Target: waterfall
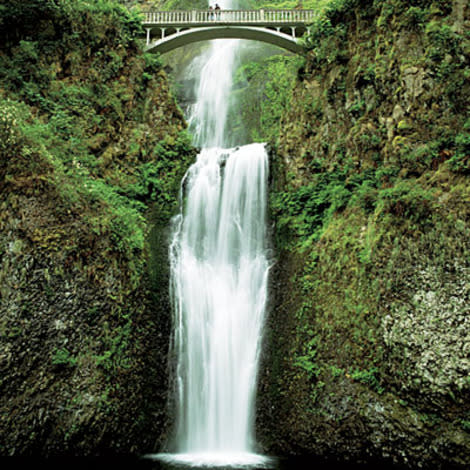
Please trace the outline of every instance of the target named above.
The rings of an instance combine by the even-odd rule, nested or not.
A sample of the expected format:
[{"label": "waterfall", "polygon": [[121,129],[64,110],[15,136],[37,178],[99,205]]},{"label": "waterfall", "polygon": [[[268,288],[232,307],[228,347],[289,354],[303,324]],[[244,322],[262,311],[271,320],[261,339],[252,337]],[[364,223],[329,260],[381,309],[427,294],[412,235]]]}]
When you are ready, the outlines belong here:
[{"label": "waterfall", "polygon": [[[189,124],[196,144],[202,147],[201,153],[184,178],[181,214],[173,219],[173,235],[170,250],[171,274],[171,295],[173,302],[173,320],[172,357],[175,361],[173,378],[176,408],[175,438],[171,454],[158,454],[159,460],[194,465],[246,465],[265,466],[270,459],[257,454],[254,435],[255,401],[258,362],[266,306],[268,270],[266,221],[268,158],[264,144],[252,144],[234,148],[225,148],[229,94],[240,40],[220,40],[212,42],[209,49],[192,65],[200,67],[200,80],[197,86],[197,100],[189,117]],[[234,8],[229,2],[220,1],[221,8]]]},{"label": "waterfall", "polygon": [[263,144],[251,144],[238,149],[224,150],[217,148],[205,148],[187,174],[187,202],[183,215],[177,218],[171,251],[172,291],[174,314],[174,351],[177,358],[176,379],[178,414],[175,449],[181,462],[185,459],[193,463],[260,463],[262,458],[254,455],[254,404],[260,340],[266,301],[268,265],[265,242],[267,156]]}]

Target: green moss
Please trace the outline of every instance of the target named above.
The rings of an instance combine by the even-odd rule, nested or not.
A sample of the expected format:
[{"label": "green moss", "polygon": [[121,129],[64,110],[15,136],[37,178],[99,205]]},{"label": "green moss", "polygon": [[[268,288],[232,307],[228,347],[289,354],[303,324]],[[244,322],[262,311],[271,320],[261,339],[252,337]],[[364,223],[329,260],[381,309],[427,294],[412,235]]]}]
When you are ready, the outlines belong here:
[{"label": "green moss", "polygon": [[[48,12],[34,42],[9,35],[11,54],[0,54],[0,68],[6,71],[2,84],[3,90],[16,98],[3,100],[0,129],[4,154],[14,151],[24,157],[9,165],[5,179],[14,185],[25,171],[24,162],[36,166],[29,177],[31,186],[38,189],[37,180],[44,174],[44,182],[54,186],[64,205],[79,211],[93,234],[110,238],[113,250],[132,261],[138,277],[143,267],[136,258],[144,247],[147,204],[158,203],[166,213],[160,216],[167,219],[175,209],[177,186],[187,164],[184,155],[191,155],[190,139],[181,129],[168,133],[135,127],[134,122],[150,122],[152,95],[164,85],[159,61],[147,54],[135,55],[140,47],[136,38],[141,32],[140,18],[112,2],[105,1],[94,4],[66,1]],[[59,247],[65,233],[44,229],[44,233],[37,233],[34,238],[44,247]],[[20,4],[14,2],[2,12],[4,21],[26,15]],[[168,122],[181,116],[175,105],[166,118]],[[50,26],[61,32],[52,37],[45,30]],[[121,139],[120,134],[125,140],[111,146],[112,141]],[[28,23],[21,30],[28,30]]]},{"label": "green moss", "polygon": [[[267,58],[263,58],[255,62],[249,62],[244,64],[237,70],[234,83],[235,92],[233,98],[234,102],[228,118],[231,125],[231,138],[233,142],[269,141],[275,142],[278,137],[283,110],[289,107],[292,91],[296,77],[296,72],[302,60],[298,57],[276,55]],[[246,135],[241,129],[248,129]]]},{"label": "green moss", "polygon": [[[283,267],[290,275],[281,281],[288,286],[280,298],[278,324],[271,328],[288,339],[275,343],[280,365],[276,370],[277,396],[294,397],[284,411],[292,433],[317,432],[332,415],[332,391],[340,388],[389,404],[389,397],[399,397],[404,416],[415,406],[422,411],[431,409],[447,427],[464,408],[461,376],[453,377],[453,400],[447,391],[437,402],[429,389],[419,388],[409,371],[414,367],[398,344],[386,343],[387,315],[394,315],[397,322],[418,318],[422,308],[411,303],[414,294],[432,283],[423,273],[431,272],[453,284],[453,262],[468,267],[468,239],[463,228],[468,217],[468,191],[463,189],[468,183],[467,113],[468,99],[465,65],[461,60],[468,40],[453,27],[447,5],[428,5],[394,0],[382,2],[352,2],[349,12],[339,4],[318,19],[310,36],[312,51],[303,66],[280,135],[278,150],[284,173],[277,179],[271,201],[277,245]],[[356,396],[358,409],[366,406]],[[306,348],[314,338],[314,348]],[[346,392],[338,392],[344,400]]]},{"label": "green moss", "polygon": [[52,364],[62,366],[72,367],[77,365],[77,358],[72,355],[66,348],[62,348],[55,350],[52,356]]},{"label": "green moss", "polygon": [[376,391],[378,394],[382,394],[384,390],[380,383],[378,376],[377,378],[378,368],[374,367],[368,370],[362,370],[356,369],[350,373],[351,378],[354,380],[364,384]]},{"label": "green moss", "polygon": [[[42,397],[4,423],[6,450],[40,448],[43,456],[55,450],[59,441],[64,452],[92,452],[101,446],[131,450],[132,435],[158,435],[159,431],[143,432],[143,428],[163,427],[163,397],[167,389],[164,375],[168,316],[164,294],[151,303],[149,267],[150,248],[148,238],[153,222],[164,226],[176,211],[179,183],[195,154],[181,113],[169,91],[167,80],[159,59],[142,51],[140,17],[113,1],[85,2],[39,0],[28,3],[12,1],[0,9],[0,191],[1,195],[0,238],[2,292],[0,332],[13,358],[3,370],[1,412],[9,416],[10,399],[27,402],[31,396]],[[32,413],[38,413],[40,406],[46,418],[37,422],[37,434],[30,443],[23,434]],[[136,408],[147,417],[137,425],[133,415]],[[27,356],[20,353],[27,338],[30,349]],[[164,252],[168,240],[161,238],[159,249]],[[158,345],[148,338],[158,331]],[[168,262],[162,256],[156,271]],[[152,381],[148,394],[141,391]],[[156,425],[154,412],[161,413]],[[35,276],[29,275],[34,264]]]}]

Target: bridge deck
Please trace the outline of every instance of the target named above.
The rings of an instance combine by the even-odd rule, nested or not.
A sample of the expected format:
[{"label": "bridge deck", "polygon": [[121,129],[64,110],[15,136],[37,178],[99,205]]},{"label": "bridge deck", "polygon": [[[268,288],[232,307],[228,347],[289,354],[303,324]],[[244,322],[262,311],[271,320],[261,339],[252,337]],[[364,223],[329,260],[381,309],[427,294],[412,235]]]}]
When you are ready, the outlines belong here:
[{"label": "bridge deck", "polygon": [[145,13],[143,25],[148,27],[169,26],[177,27],[182,26],[197,26],[218,25],[222,24],[227,25],[274,26],[284,25],[288,26],[303,25],[311,23],[317,15],[316,10],[265,10],[220,10],[216,11],[202,10],[180,11],[152,11]]}]

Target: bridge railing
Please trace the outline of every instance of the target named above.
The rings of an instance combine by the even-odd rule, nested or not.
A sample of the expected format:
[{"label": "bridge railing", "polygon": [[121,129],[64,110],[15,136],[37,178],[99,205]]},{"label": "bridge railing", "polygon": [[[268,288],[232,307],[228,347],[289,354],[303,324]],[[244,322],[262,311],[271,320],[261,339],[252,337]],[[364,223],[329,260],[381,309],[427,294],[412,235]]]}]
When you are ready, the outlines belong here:
[{"label": "bridge railing", "polygon": [[170,11],[151,11],[145,13],[144,24],[153,25],[197,24],[229,23],[290,24],[309,23],[318,15],[315,10],[262,10],[212,10]]}]

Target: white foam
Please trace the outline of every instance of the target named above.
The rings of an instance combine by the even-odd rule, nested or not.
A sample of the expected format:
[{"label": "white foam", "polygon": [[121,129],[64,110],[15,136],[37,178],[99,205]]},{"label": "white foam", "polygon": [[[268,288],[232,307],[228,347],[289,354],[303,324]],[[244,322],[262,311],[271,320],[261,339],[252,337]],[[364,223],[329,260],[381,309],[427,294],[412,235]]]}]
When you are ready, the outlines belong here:
[{"label": "white foam", "polygon": [[277,459],[254,453],[244,452],[237,452],[233,453],[227,452],[196,452],[194,453],[185,453],[173,454],[169,453],[147,454],[145,458],[156,460],[169,464],[193,467],[220,467],[243,468],[254,468],[265,469],[274,468]]}]

